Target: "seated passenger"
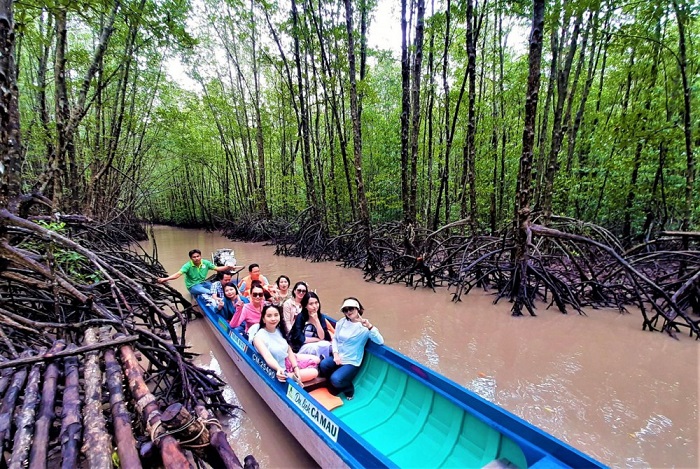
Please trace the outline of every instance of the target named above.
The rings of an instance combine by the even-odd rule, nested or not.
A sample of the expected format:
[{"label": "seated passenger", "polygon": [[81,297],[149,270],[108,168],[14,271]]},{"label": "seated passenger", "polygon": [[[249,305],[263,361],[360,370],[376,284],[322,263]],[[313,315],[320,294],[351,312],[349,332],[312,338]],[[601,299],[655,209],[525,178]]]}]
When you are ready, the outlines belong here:
[{"label": "seated passenger", "polygon": [[308,287],[306,283],[301,280],[294,285],[292,297],[285,301],[283,305],[283,311],[284,319],[286,324],[294,324],[295,319],[302,309],[301,302],[304,296],[308,292]]},{"label": "seated passenger", "polygon": [[354,398],[354,386],[352,381],[359,371],[367,341],[370,340],[381,345],[385,342],[378,330],[366,319],[362,317],[364,310],[358,299],[350,297],[344,300],[341,310],[345,316],[336,323],[334,336],[332,340],[332,356],[327,357],[320,363],[320,376],[329,378],[329,391],[335,395],[343,392],[348,400]]},{"label": "seated passenger", "polygon": [[216,309],[219,315],[223,317],[228,323],[235,315],[241,311],[244,304],[240,299],[238,294],[238,290],[235,282],[229,282],[224,285],[222,298],[216,298]]},{"label": "seated passenger", "polygon": [[284,302],[292,297],[292,293],[289,288],[290,286],[290,279],[285,275],[280,275],[277,279],[274,285],[270,287],[270,291],[272,295],[271,301],[274,305],[283,306]]},{"label": "seated passenger", "polygon": [[211,283],[206,280],[209,270],[214,270],[221,272],[234,270],[237,266],[216,266],[210,261],[202,258],[200,249],[193,249],[189,251],[190,261],[183,265],[177,273],[164,277],[158,278],[157,282],[162,284],[178,278],[183,275],[185,276],[185,286],[192,296],[210,294]]},{"label": "seated passenger", "polygon": [[264,304],[264,290],[260,282],[254,281],[251,288],[251,301],[243,306],[239,313],[237,312],[229,323],[230,327],[236,329],[241,328],[241,331],[247,333],[249,328],[260,321],[262,311]]},{"label": "seated passenger", "polygon": [[232,279],[232,274],[229,272],[219,272],[217,275],[217,280],[212,283],[210,293],[206,299],[208,303],[214,307],[216,307],[219,301],[224,298],[224,286],[229,283]]},{"label": "seated passenger", "polygon": [[264,309],[259,324],[260,329],[256,332],[253,342],[254,347],[265,360],[268,366],[275,370],[277,379],[282,382],[286,381],[287,373],[292,373],[291,377],[299,382],[304,382],[317,378],[319,358],[309,355],[295,354],[290,345],[285,341],[286,329],[279,305],[266,305]]},{"label": "seated passenger", "polygon": [[331,336],[328,330],[326,321],[321,312],[321,306],[319,298],[315,292],[308,292],[301,301],[302,309],[301,313],[297,316],[289,335],[289,342],[295,352],[309,354],[322,358],[330,356],[331,341]]},{"label": "seated passenger", "polygon": [[249,297],[250,289],[252,285],[252,282],[257,281],[261,283],[262,286],[266,291],[269,284],[269,282],[265,276],[261,275],[259,266],[257,263],[249,264],[248,271],[249,269],[249,274],[240,281],[238,285],[240,294],[245,297]]}]

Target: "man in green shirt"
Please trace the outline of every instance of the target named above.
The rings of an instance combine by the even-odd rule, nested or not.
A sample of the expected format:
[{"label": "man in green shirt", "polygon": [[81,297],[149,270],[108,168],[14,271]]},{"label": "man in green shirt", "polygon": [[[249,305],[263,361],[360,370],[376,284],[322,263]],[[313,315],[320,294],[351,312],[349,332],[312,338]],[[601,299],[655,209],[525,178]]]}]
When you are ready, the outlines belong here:
[{"label": "man in green shirt", "polygon": [[189,252],[190,261],[183,265],[178,272],[167,277],[159,278],[156,281],[161,284],[178,278],[184,274],[185,276],[185,285],[189,292],[193,295],[210,294],[211,282],[206,281],[209,271],[214,270],[218,272],[231,272],[239,266],[216,266],[210,261],[202,258],[200,249],[194,249]]}]

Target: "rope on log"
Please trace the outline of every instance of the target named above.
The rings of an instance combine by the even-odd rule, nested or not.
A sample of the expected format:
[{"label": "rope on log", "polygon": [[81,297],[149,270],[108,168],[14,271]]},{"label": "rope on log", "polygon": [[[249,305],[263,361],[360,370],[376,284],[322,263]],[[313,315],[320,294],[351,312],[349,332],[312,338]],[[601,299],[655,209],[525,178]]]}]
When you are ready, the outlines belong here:
[{"label": "rope on log", "polygon": [[[74,355],[66,358],[64,362],[65,370],[65,387],[63,395],[62,422],[60,436],[62,460],[61,469],[71,469],[78,467],[79,449],[79,445],[82,438],[82,422],[80,414],[81,400],[80,402],[79,383],[78,360]],[[75,350],[76,346],[72,344],[68,347],[68,351]]]},{"label": "rope on log", "polygon": [[[36,424],[29,460],[29,469],[45,469],[47,466],[47,453],[49,445],[49,431],[52,423],[55,417],[55,400],[57,383],[60,371],[58,363],[54,361],[47,366],[44,377],[39,412],[39,417]],[[55,342],[49,352],[51,354],[61,351],[66,345],[64,341],[60,340]]]},{"label": "rope on log", "polygon": [[123,365],[132,397],[136,400],[136,406],[151,436],[151,440],[155,443],[160,450],[161,458],[166,469],[190,469],[190,464],[176,439],[169,435],[159,438],[155,434],[159,426],[161,415],[160,409],[155,397],[148,388],[143,377],[143,373],[132,348],[128,345],[121,345],[120,350]]},{"label": "rope on log", "polygon": [[123,392],[123,375],[120,364],[117,360],[114,349],[110,348],[105,350],[104,358],[105,360],[106,382],[110,397],[110,403],[114,432],[114,437],[121,467],[137,469],[142,467],[136,447],[136,441],[133,435],[131,423],[131,416],[127,408]]},{"label": "rope on log", "polygon": [[161,423],[167,434],[172,434],[177,438],[181,446],[193,449],[200,449],[209,445],[209,433],[204,423],[191,414],[181,403],[172,403],[161,415]]},{"label": "rope on log", "polygon": [[210,435],[210,445],[215,451],[220,461],[214,466],[228,469],[237,469],[242,467],[241,462],[230,445],[224,431],[222,431],[221,424],[207,411],[205,407],[201,405],[197,405],[195,409],[198,417],[202,420],[207,423],[207,427]]},{"label": "rope on log", "polygon": [[[102,374],[100,368],[100,360],[99,353],[94,350],[87,353],[84,368],[84,397],[83,416],[85,429],[82,450],[87,459],[89,468],[112,468],[111,456],[112,450],[111,436],[106,432],[106,424],[102,410]],[[98,344],[96,329],[88,327],[85,332],[84,341],[88,346]]]},{"label": "rope on log", "polygon": [[16,419],[16,430],[13,445],[13,449],[8,469],[22,469],[24,466],[29,454],[35,422],[36,408],[39,401],[39,383],[41,378],[42,364],[35,364],[31,369],[24,393],[24,400],[23,405]]}]

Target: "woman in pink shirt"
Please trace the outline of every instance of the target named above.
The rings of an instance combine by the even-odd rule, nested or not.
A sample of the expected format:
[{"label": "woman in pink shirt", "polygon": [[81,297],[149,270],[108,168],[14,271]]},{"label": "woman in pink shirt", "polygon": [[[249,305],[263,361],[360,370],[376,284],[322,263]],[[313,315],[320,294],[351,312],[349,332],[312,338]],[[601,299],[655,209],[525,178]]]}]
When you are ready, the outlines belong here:
[{"label": "woman in pink shirt", "polygon": [[264,290],[262,284],[259,282],[252,282],[250,293],[250,303],[246,303],[243,307],[240,312],[235,315],[228,325],[235,329],[242,325],[246,334],[251,326],[260,322],[261,315],[264,304]]}]

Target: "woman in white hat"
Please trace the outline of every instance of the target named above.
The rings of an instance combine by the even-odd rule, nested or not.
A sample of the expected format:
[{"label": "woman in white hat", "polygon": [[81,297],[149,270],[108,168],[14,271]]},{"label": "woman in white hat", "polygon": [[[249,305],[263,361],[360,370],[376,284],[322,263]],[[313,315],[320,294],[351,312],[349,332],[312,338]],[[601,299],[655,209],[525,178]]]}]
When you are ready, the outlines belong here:
[{"label": "woman in white hat", "polygon": [[363,358],[365,345],[369,339],[381,346],[384,342],[383,338],[377,329],[366,319],[362,317],[364,309],[357,298],[349,297],[344,300],[341,310],[345,316],[336,323],[334,336],[332,340],[332,347],[333,355],[322,360],[319,368],[321,376],[329,378],[329,391],[334,394],[344,393],[348,401],[354,397],[354,387],[352,381],[358,372]]}]

